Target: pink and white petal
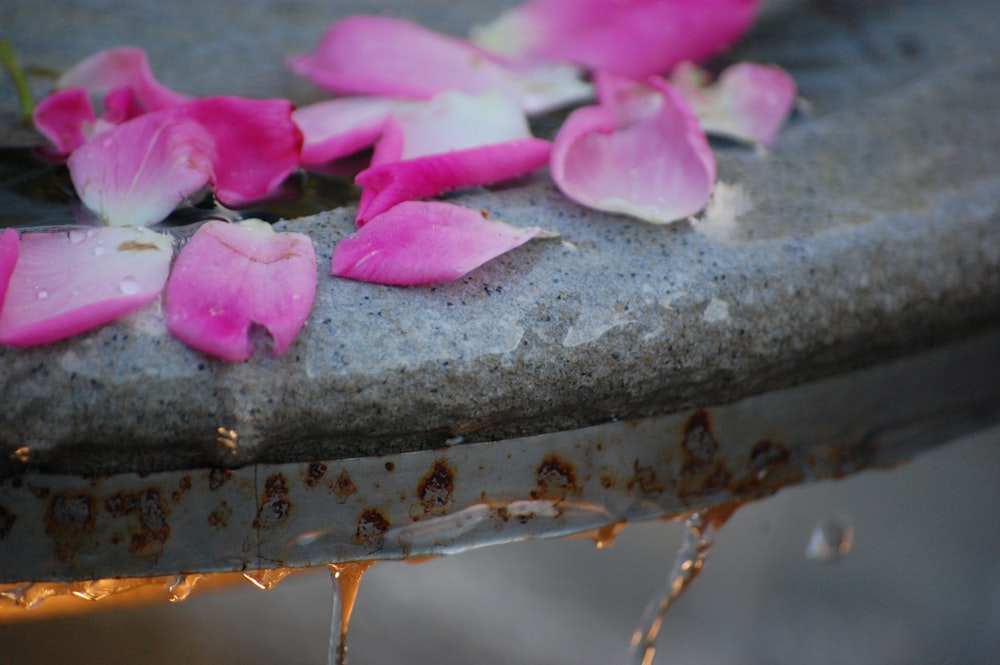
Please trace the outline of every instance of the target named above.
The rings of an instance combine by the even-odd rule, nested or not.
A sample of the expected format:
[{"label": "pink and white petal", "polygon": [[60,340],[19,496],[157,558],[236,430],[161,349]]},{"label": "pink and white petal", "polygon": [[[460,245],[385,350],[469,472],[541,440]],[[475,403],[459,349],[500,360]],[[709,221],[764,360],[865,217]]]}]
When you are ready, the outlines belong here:
[{"label": "pink and white petal", "polygon": [[215,150],[212,138],[199,123],[178,117],[170,109],[144,115],[116,127],[78,148],[68,160],[71,179],[83,203],[107,224],[119,226],[141,226],[159,222],[171,213],[179,203],[205,186],[210,181]]},{"label": "pink and white petal", "polygon": [[304,135],[300,159],[303,166],[318,166],[346,157],[374,144],[382,134],[382,130],[392,111],[400,105],[399,100],[379,97],[347,97],[321,102],[297,109],[292,114],[292,119]]},{"label": "pink and white petal", "polygon": [[492,51],[531,62],[544,61],[567,61],[595,70],[603,70],[636,79],[664,72],[682,60],[701,60],[716,54],[734,44],[752,24],[759,0],[637,0],[625,3],[620,0],[532,0],[516,7],[474,33],[474,41]]},{"label": "pink and white petal", "polygon": [[14,228],[7,228],[0,236],[0,312],[2,312],[5,297],[9,282],[19,255],[19,233]]},{"label": "pink and white petal", "polygon": [[0,343],[18,347],[48,344],[100,326],[148,304],[158,296],[166,282],[173,251],[171,238],[143,228],[123,227],[103,227],[85,230],[77,229],[66,232],[24,234],[20,240],[19,255],[10,280],[0,317]]},{"label": "pink and white petal", "polygon": [[214,150],[212,161],[213,189],[217,198],[226,206],[240,206],[262,198],[275,191],[298,166],[303,135],[292,119],[293,106],[289,101],[281,99],[259,100],[225,96],[202,99],[173,108],[179,116],[198,123],[212,139]]},{"label": "pink and white petal", "polygon": [[190,96],[176,92],[159,83],[153,75],[145,51],[136,47],[125,46],[100,51],[80,62],[62,75],[57,83],[57,88],[84,87],[93,92],[106,93],[119,88],[128,88],[133,92],[136,103],[146,112],[153,111],[183,103],[192,99]]},{"label": "pink and white petal", "polygon": [[477,95],[470,95],[455,91],[446,91],[425,102],[407,105],[392,115],[393,131],[398,131],[401,136],[398,154],[391,154],[380,146],[373,158],[373,165],[483,146],[493,144],[527,139],[532,136],[526,117],[516,102],[496,91],[490,91]]},{"label": "pink and white petal", "polygon": [[468,41],[433,31],[414,23],[390,17],[359,15],[339,20],[327,30],[315,52],[292,58],[287,62],[293,71],[334,92],[347,95],[357,94],[414,99],[428,99],[445,90],[457,90],[471,95],[496,89],[532,112],[578,99],[587,91],[571,69],[559,68],[518,72]]},{"label": "pink and white petal", "polygon": [[402,203],[370,220],[368,224],[336,245],[331,266],[331,274],[353,280],[392,285],[422,285],[458,279],[488,261],[537,237],[551,237],[555,235],[536,227],[520,228],[487,219],[483,212],[444,202],[411,202]]},{"label": "pink and white petal", "polygon": [[698,76],[687,67],[671,76],[672,83],[675,77],[684,83],[678,88],[691,105],[706,132],[745,141],[772,146],[781,127],[794,108],[797,91],[796,83],[790,75],[779,67],[740,62],[725,69],[714,84],[706,87],[707,75]]},{"label": "pink and white petal", "polygon": [[36,129],[56,146],[57,150],[65,155],[70,153],[88,140],[93,134],[96,117],[88,92],[85,88],[73,88],[55,92],[38,103],[33,113],[33,122]]},{"label": "pink and white petal", "polygon": [[553,179],[562,192],[570,198],[588,207],[633,216],[654,223],[667,223],[693,214],[706,206],[714,185],[716,170],[714,157],[695,117],[677,93],[664,83],[651,79],[649,84],[659,91],[659,105],[647,117],[635,119],[629,124],[622,124],[620,116],[612,108],[599,106],[579,108],[569,116],[555,139],[550,166]]},{"label": "pink and white petal", "polygon": [[434,196],[459,189],[496,183],[530,173],[548,162],[552,147],[551,143],[542,139],[529,138],[462,150],[453,151],[378,165],[361,172],[354,181],[363,188],[357,216],[359,227],[404,201]]},{"label": "pink and white petal", "polygon": [[166,291],[168,328],[173,335],[194,349],[233,362],[245,360],[252,355],[251,324],[258,324],[267,330],[272,340],[271,355],[280,355],[290,346],[307,319],[315,297],[317,281],[316,259],[312,242],[308,236],[298,233],[277,233],[267,224],[258,220],[248,220],[237,224],[210,221],[198,230],[181,252],[176,261]]}]

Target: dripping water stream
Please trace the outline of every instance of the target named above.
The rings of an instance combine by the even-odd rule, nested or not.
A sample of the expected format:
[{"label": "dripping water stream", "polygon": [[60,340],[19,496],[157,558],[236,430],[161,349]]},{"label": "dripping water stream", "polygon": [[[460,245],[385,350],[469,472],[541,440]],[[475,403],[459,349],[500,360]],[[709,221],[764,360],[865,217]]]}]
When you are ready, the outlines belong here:
[{"label": "dripping water stream", "polygon": [[718,530],[734,513],[739,504],[729,504],[690,514],[685,521],[685,529],[681,544],[675,557],[667,581],[649,601],[631,641],[628,663],[632,665],[652,665],[655,656],[657,638],[667,611],[696,578],[703,566]]},{"label": "dripping water stream", "polygon": [[347,632],[359,588],[363,575],[375,562],[371,561],[363,561],[328,565],[333,582],[333,597],[328,655],[328,665],[347,665]]}]

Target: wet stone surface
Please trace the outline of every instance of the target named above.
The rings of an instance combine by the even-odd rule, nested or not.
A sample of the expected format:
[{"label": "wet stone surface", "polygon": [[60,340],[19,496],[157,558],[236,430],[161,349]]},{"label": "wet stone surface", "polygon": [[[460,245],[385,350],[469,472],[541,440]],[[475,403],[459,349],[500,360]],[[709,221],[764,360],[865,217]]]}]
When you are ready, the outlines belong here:
[{"label": "wet stone surface", "polygon": [[[457,437],[472,442],[548,432],[720,403],[858,367],[1000,325],[1000,80],[994,3],[981,0],[952,11],[946,2],[773,3],[732,58],[776,62],[793,73],[811,107],[794,118],[768,156],[733,145],[716,145],[721,181],[741,186],[753,205],[728,243],[711,240],[684,221],[664,228],[585,210],[567,200],[541,174],[502,188],[462,193],[457,200],[518,226],[538,225],[561,234],[559,239],[533,242],[449,285],[400,289],[341,281],[327,275],[334,244],[353,230],[353,208],[280,222],[281,228],[309,233],[316,244],[320,285],[313,313],[299,338],[281,358],[262,356],[232,365],[196,353],[168,335],[160,305],[68,342],[31,350],[0,349],[0,475],[16,474],[27,467],[46,472],[95,474],[326,459],[438,447]],[[69,2],[40,20],[41,4],[15,0],[0,7],[0,20],[30,71],[61,70],[98,49],[129,42],[148,49],[155,74],[169,86],[191,93],[287,97],[302,105],[323,96],[283,70],[283,57],[312,48],[325,27],[340,14],[374,10],[371,3],[257,2],[208,13],[194,3],[135,3],[114,12],[99,11],[99,2]],[[456,33],[495,14],[504,2],[449,6],[436,2],[398,2],[386,10]],[[7,79],[0,83],[0,141],[12,145],[34,140],[17,122]],[[390,525],[374,512],[358,524],[357,539],[376,544]],[[346,500],[354,491],[351,478],[322,474],[317,466],[308,480],[333,485]],[[447,497],[446,485],[433,475],[423,499],[432,513]],[[276,500],[261,504],[260,519],[281,520]],[[691,463],[699,466],[704,437],[692,442]],[[52,80],[33,75],[37,94],[46,92]],[[548,491],[558,491],[555,475],[545,473]]]}]

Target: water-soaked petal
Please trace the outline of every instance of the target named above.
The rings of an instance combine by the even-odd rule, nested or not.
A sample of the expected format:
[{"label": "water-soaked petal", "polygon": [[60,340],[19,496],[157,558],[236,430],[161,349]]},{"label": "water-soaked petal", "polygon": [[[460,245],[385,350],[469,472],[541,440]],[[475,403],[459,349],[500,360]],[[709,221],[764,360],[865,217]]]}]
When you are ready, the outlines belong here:
[{"label": "water-soaked petal", "polygon": [[551,147],[549,142],[533,138],[523,113],[516,103],[494,91],[474,97],[449,90],[424,103],[415,103],[395,113],[386,126],[372,158],[372,167],[359,174],[355,180],[363,189],[357,220],[362,223],[403,201],[430,196],[462,188],[495,183],[529,173],[547,163]]},{"label": "water-soaked petal", "polygon": [[173,335],[194,349],[233,362],[245,360],[252,355],[251,324],[257,324],[267,329],[273,343],[270,351],[276,356],[284,352],[294,340],[307,319],[315,297],[317,278],[315,251],[309,237],[299,233],[277,233],[267,224],[258,220],[248,220],[238,224],[210,221],[200,228],[180,253],[174,266],[166,291],[168,328]]},{"label": "water-soaked petal", "polygon": [[367,282],[394,285],[421,285],[458,279],[488,261],[536,237],[550,237],[554,235],[537,227],[519,228],[487,219],[481,211],[443,202],[411,202],[402,203],[374,218],[352,235],[338,243],[334,252],[331,268],[332,275]]},{"label": "water-soaked petal", "polygon": [[[0,343],[13,346],[30,346],[51,343],[95,328],[148,304],[161,292],[166,281],[172,255],[172,239],[143,228],[121,227],[104,227],[85,230],[77,229],[66,232],[24,234],[20,240],[19,254],[10,279],[0,316]],[[0,256],[0,271],[5,260]]]},{"label": "water-soaked petal", "polygon": [[529,61],[567,61],[595,70],[601,70],[636,79],[665,72],[683,60],[702,60],[718,53],[735,43],[752,24],[759,0],[558,0],[530,0],[502,15],[492,23],[474,32],[473,39],[483,47],[495,52]]},{"label": "water-soaked petal", "polygon": [[471,95],[495,89],[516,100],[527,112],[536,112],[585,98],[590,90],[577,77],[574,69],[563,67],[530,68],[523,71],[517,70],[467,41],[430,30],[414,23],[390,17],[359,15],[339,20],[327,30],[315,52],[290,59],[288,64],[294,72],[308,78],[318,85],[340,94],[357,94],[416,99],[428,99],[445,90],[457,90]]},{"label": "water-soaked petal", "polygon": [[96,120],[96,115],[87,90],[83,88],[73,88],[53,93],[38,103],[33,113],[33,121],[35,128],[53,144],[60,153],[68,154],[84,143],[92,136]]},{"label": "water-soaked petal", "polygon": [[346,97],[321,102],[297,109],[292,114],[293,120],[304,135],[300,159],[302,166],[319,166],[348,156],[374,144],[381,135],[384,126],[390,115],[401,103],[398,99],[375,97]]},{"label": "water-soaked petal", "polygon": [[567,119],[555,140],[550,165],[553,179],[562,192],[570,198],[590,208],[630,215],[655,223],[665,223],[688,216],[702,209],[709,199],[715,179],[715,160],[697,120],[678,93],[663,81],[653,78],[644,89],[620,87],[619,92],[628,90],[627,102],[619,95],[617,102],[577,109]]},{"label": "water-soaked petal", "polygon": [[117,89],[128,89],[138,108],[145,112],[153,111],[189,101],[192,97],[174,91],[159,83],[153,75],[145,51],[137,47],[125,46],[100,51],[80,62],[64,73],[57,82],[57,88],[83,87],[95,93],[106,94]]},{"label": "water-soaked petal", "polygon": [[282,99],[260,100],[224,96],[202,99],[170,109],[180,117],[197,122],[211,136],[214,146],[212,187],[217,198],[226,206],[239,206],[255,201],[275,191],[298,166],[303,135],[292,119],[293,104]]},{"label": "water-soaked petal", "polygon": [[213,176],[212,162],[216,155],[213,139],[200,124],[179,117],[169,109],[144,115],[111,129],[74,151],[67,162],[73,183],[83,203],[107,224],[140,226],[160,222],[182,201],[205,186]]},{"label": "water-soaked petal", "polygon": [[724,70],[714,84],[710,84],[708,73],[691,63],[681,63],[671,75],[670,81],[687,100],[706,132],[744,141],[772,146],[782,125],[791,113],[795,104],[797,89],[794,79],[780,67],[746,63],[733,65]]}]

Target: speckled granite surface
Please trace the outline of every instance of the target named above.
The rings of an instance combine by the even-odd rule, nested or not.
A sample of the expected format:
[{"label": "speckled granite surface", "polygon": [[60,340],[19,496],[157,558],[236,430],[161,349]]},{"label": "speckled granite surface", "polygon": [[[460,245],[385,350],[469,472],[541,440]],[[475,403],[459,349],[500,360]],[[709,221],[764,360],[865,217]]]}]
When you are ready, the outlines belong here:
[{"label": "speckled granite surface", "polygon": [[[538,433],[719,403],[866,365],[1000,325],[1000,37],[991,2],[826,2],[772,4],[734,58],[776,62],[792,71],[812,109],[794,118],[769,156],[729,145],[718,146],[720,180],[741,186],[753,204],[730,242],[720,243],[681,223],[663,228],[584,210],[562,197],[542,175],[499,190],[465,193],[459,200],[513,224],[542,226],[562,234],[560,239],[533,242],[450,285],[401,289],[339,281],[327,275],[333,245],[353,229],[353,210],[342,209],[281,224],[313,236],[319,258],[320,284],[315,309],[298,341],[280,359],[262,355],[234,366],[191,351],[169,336],[157,307],[73,340],[36,350],[0,349],[0,472],[24,468],[8,456],[19,446],[31,447],[31,466],[51,472],[106,473],[367,455],[439,446],[456,437],[476,441]],[[322,96],[282,70],[281,57],[310,48],[336,15],[371,9],[370,3],[220,3],[211,13],[195,3],[133,3],[107,12],[101,2],[46,3],[13,0],[0,8],[0,27],[29,66],[62,69],[95,50],[126,42],[146,47],[160,80],[184,92],[285,96],[303,104]],[[456,32],[495,13],[501,5],[395,4],[393,12]],[[20,141],[9,81],[0,90],[4,142]],[[239,453],[234,457],[217,440],[219,427],[238,432]]]}]

